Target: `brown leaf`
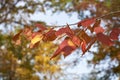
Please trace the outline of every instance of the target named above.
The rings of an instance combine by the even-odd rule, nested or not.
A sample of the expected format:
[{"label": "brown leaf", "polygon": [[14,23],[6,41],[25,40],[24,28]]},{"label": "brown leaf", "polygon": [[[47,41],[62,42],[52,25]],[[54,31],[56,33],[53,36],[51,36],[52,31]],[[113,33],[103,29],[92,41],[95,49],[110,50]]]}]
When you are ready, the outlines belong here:
[{"label": "brown leaf", "polygon": [[87,44],[91,41],[91,37],[89,36],[88,35],[85,31],[82,30],[79,36],[81,38],[85,40],[86,44]]},{"label": "brown leaf", "polygon": [[20,30],[19,33],[18,32],[15,36],[14,34],[13,41],[14,41],[18,40],[20,35],[21,34],[23,30]]},{"label": "brown leaf", "polygon": [[14,34],[13,40],[17,46],[18,45],[21,44],[20,35],[23,31],[24,30],[20,30],[20,32],[15,35]]}]

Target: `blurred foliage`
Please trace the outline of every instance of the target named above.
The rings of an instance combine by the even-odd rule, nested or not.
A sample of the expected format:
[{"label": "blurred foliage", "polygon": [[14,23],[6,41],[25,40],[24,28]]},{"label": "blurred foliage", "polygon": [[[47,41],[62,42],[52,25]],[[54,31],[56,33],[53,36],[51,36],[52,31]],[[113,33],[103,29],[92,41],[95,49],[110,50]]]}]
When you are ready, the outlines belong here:
[{"label": "blurred foliage", "polygon": [[12,33],[10,35],[6,34],[4,34],[0,33],[0,78],[2,78],[2,80],[36,80],[45,79],[37,75],[38,72],[41,76],[42,75],[44,74],[44,78],[45,76],[47,80],[51,78],[48,77],[48,75],[52,77],[55,72],[59,72],[60,68],[59,67],[56,63],[55,61],[50,60],[50,58],[51,54],[55,51],[56,47],[56,45],[54,45],[54,44],[50,42],[42,43],[37,48],[33,49],[28,48],[27,40],[23,39],[22,39],[23,41],[21,46],[17,46],[13,44],[12,37],[13,36]]}]

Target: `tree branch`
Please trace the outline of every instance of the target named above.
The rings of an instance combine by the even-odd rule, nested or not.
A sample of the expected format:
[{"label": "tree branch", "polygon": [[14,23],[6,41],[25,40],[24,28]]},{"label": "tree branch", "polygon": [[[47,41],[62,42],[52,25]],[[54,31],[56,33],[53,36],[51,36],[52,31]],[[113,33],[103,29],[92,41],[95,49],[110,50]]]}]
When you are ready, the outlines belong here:
[{"label": "tree branch", "polygon": [[[110,15],[116,14],[120,13],[120,11],[114,11],[116,12],[111,12],[109,13],[96,18],[96,19],[100,19]],[[77,21],[76,23],[68,24],[70,26],[79,24],[78,23]],[[57,26],[53,26],[55,27],[62,27],[67,25],[55,25]],[[48,26],[52,26],[53,25],[46,25]]]}]

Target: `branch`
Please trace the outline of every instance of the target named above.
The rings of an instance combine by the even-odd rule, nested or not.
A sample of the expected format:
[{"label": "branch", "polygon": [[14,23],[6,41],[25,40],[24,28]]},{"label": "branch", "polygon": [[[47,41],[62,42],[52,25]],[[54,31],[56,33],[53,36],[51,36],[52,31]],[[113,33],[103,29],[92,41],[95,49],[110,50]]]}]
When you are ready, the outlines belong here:
[{"label": "branch", "polygon": [[[114,11],[116,12],[111,12],[109,13],[96,18],[96,19],[100,19],[113,14],[117,14],[120,13],[120,11]],[[23,24],[17,21],[12,22],[20,25],[25,26],[25,24]],[[66,26],[66,24],[64,25],[57,25],[53,27],[61,27]],[[77,21],[76,23],[68,24],[70,26],[79,24],[78,23]],[[54,25],[47,25],[45,26],[50,26],[50,27]]]},{"label": "branch", "polygon": [[[120,13],[120,11],[114,11],[116,12],[111,12],[109,13],[96,18],[96,19],[100,19],[110,15]],[[78,23],[77,21],[76,23],[68,24],[70,26],[79,24]],[[57,26],[53,26],[55,27],[62,27],[67,25],[55,25]],[[52,26],[53,25],[46,25],[48,26]]]}]

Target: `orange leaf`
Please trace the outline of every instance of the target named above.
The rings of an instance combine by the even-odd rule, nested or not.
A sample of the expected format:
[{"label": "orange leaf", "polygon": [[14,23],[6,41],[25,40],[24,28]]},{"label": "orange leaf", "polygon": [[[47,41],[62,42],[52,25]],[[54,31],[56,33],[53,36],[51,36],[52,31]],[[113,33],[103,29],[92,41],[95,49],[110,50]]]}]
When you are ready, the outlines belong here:
[{"label": "orange leaf", "polygon": [[97,35],[97,39],[103,44],[110,46],[114,45],[113,44],[113,43],[108,36],[107,36],[102,33],[98,33]]},{"label": "orange leaf", "polygon": [[88,18],[90,19],[85,19],[79,22],[78,22],[77,26],[79,27],[80,26],[88,27],[89,26],[93,23],[95,22],[95,18]]},{"label": "orange leaf", "polygon": [[118,40],[118,37],[120,33],[120,28],[113,28],[110,34],[110,38],[113,40]]}]

